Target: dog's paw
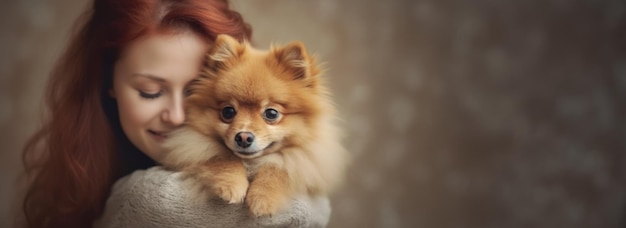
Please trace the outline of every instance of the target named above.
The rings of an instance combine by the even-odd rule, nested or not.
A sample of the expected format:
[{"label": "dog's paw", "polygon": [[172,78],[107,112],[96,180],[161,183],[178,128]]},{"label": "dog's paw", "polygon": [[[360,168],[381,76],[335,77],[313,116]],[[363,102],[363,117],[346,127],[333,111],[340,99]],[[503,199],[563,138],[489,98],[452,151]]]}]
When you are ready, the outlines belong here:
[{"label": "dog's paw", "polygon": [[243,203],[246,196],[246,193],[248,189],[249,184],[246,178],[242,180],[235,180],[219,182],[215,183],[213,187],[215,194],[230,204],[239,203]]},{"label": "dog's paw", "polygon": [[272,198],[268,195],[261,194],[257,193],[250,193],[246,199],[246,204],[247,204],[252,215],[257,217],[269,215],[270,216],[277,213],[281,206],[280,201]]}]

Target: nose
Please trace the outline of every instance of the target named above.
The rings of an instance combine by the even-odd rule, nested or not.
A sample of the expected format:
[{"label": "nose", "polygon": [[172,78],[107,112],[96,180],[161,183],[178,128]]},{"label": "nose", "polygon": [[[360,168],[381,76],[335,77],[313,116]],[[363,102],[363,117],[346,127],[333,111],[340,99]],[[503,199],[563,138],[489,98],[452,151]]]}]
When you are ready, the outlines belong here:
[{"label": "nose", "polygon": [[254,134],[253,134],[250,132],[238,132],[235,137],[235,141],[240,147],[247,148],[254,142]]},{"label": "nose", "polygon": [[178,126],[184,123],[185,119],[185,116],[182,97],[180,98],[176,98],[168,105],[167,109],[163,112],[162,117],[163,121],[173,126]]}]

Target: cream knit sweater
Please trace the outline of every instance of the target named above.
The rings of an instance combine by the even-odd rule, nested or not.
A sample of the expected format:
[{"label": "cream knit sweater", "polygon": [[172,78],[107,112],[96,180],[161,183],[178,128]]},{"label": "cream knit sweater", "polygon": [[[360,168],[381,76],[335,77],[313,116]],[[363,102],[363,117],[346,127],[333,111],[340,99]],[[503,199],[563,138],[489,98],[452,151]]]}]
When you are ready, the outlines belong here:
[{"label": "cream knit sweater", "polygon": [[253,218],[249,216],[247,209],[244,204],[228,204],[219,199],[211,200],[207,202],[191,201],[184,196],[189,193],[180,180],[181,173],[169,171],[157,166],[146,170],[139,170],[117,181],[114,186],[107,202],[104,214],[93,226],[97,228],[130,227],[134,228],[153,227],[218,227],[222,228],[231,227],[325,227],[329,219],[331,210],[328,197],[312,198],[305,196],[299,197],[293,201],[290,208],[272,217]]}]

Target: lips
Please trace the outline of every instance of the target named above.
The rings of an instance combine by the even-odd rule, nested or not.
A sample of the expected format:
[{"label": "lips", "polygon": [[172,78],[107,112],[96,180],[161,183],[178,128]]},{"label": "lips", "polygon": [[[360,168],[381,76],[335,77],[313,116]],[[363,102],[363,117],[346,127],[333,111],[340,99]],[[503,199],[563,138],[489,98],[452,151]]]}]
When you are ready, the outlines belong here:
[{"label": "lips", "polygon": [[153,138],[160,142],[166,139],[167,138],[167,134],[166,132],[162,132],[150,130],[148,130],[148,131]]},{"label": "lips", "polygon": [[257,151],[254,151],[238,150],[233,151],[243,156],[251,156],[263,151],[264,151],[273,146],[275,142],[273,142],[269,144],[269,145],[262,149]]}]

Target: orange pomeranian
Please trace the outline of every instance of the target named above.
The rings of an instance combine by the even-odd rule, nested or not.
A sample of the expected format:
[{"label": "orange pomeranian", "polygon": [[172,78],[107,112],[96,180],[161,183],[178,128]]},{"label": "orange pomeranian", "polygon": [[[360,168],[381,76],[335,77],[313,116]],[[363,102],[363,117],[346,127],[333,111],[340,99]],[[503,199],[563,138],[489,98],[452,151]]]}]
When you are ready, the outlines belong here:
[{"label": "orange pomeranian", "polygon": [[190,87],[191,93],[187,99],[185,109],[187,117],[186,126],[171,134],[166,143],[168,150],[160,160],[165,166],[182,171],[195,183],[200,183],[200,195],[216,195],[230,203],[246,203],[254,216],[272,215],[284,208],[292,197],[298,194],[320,195],[329,193],[341,180],[347,161],[347,153],[340,143],[340,131],[335,125],[335,112],[327,89],[323,84],[321,71],[314,58],[309,55],[301,43],[295,42],[282,47],[273,47],[268,51],[257,50],[245,42],[241,43],[228,35],[219,35],[208,55],[199,78]]}]

